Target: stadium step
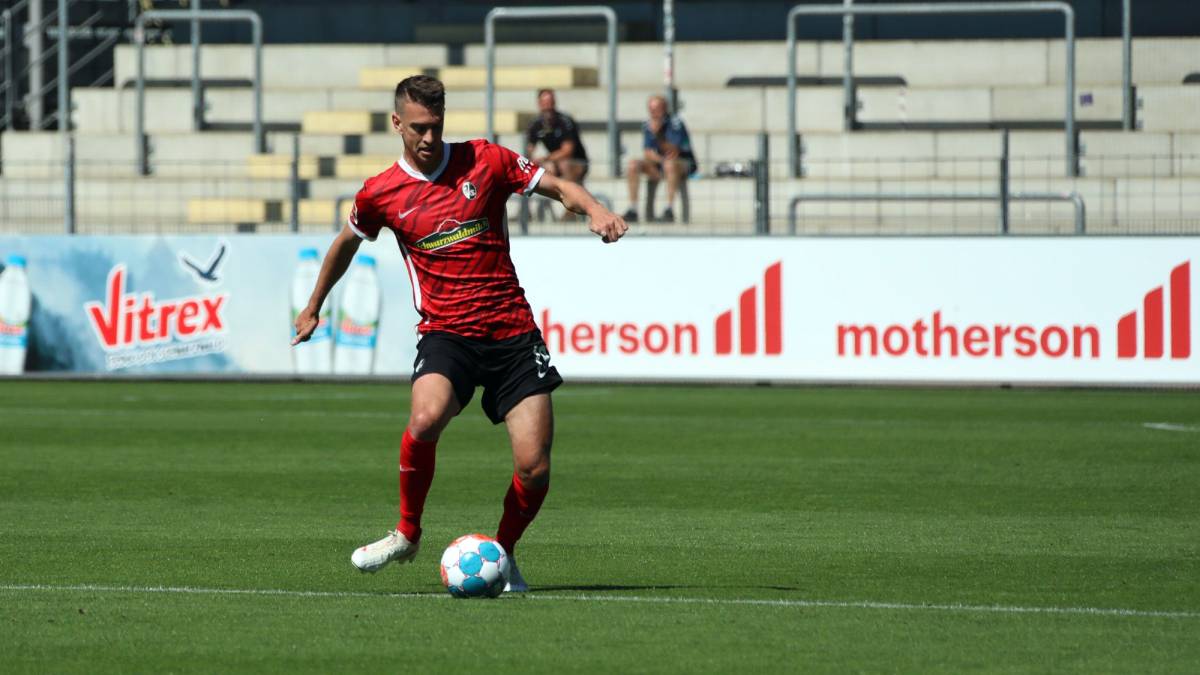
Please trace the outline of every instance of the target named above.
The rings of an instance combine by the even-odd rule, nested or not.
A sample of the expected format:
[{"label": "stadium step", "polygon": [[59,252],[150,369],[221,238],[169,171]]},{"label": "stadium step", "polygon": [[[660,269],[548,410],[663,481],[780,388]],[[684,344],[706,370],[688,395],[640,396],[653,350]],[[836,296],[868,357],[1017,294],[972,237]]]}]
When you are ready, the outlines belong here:
[{"label": "stadium step", "polygon": [[[290,222],[291,204],[289,200],[273,199],[193,198],[187,201],[187,223],[192,224],[257,224]],[[299,199],[298,221],[305,225],[327,225],[333,231],[335,220],[340,223],[348,217],[353,205],[353,200],[344,200],[336,220],[334,214],[338,211],[336,200],[328,199]]]},{"label": "stadium step", "polygon": [[[364,155],[303,155],[299,158],[298,167],[299,178],[306,180],[325,178],[354,179],[361,180],[385,170],[396,161],[396,156]],[[290,179],[292,159],[289,155],[269,154],[261,154],[248,157],[247,175],[252,178],[263,179]]]},{"label": "stadium step", "polygon": [[[495,86],[499,89],[533,89],[546,88],[565,89],[581,87],[595,87],[599,82],[597,68],[562,65],[538,65],[534,66],[496,66],[495,71]],[[486,88],[486,68],[482,66],[451,66],[439,67],[388,66],[363,68],[359,74],[359,88],[367,90],[394,90],[398,82],[412,75],[424,74],[440,79],[448,89]]]},{"label": "stadium step", "polygon": [[[307,134],[367,134],[388,132],[391,124],[389,112],[355,111],[310,111],[303,114],[302,131]],[[473,110],[447,110],[444,119],[444,132],[447,136],[462,135],[483,136],[486,130],[486,112]],[[536,114],[509,110],[494,110],[492,118],[496,133],[510,133],[523,132]]]}]

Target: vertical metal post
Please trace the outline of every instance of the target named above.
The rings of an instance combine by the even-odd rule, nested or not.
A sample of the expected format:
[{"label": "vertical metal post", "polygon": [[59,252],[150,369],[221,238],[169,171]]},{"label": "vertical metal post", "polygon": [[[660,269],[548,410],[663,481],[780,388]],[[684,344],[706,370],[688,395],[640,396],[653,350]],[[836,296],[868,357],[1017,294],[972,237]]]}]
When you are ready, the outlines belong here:
[{"label": "vertical metal post", "polygon": [[769,234],[770,226],[769,203],[770,167],[769,158],[769,136],[764,132],[759,132],[758,137],[758,149],[755,165],[756,234],[761,235]]},{"label": "vertical metal post", "polygon": [[497,10],[493,9],[485,21],[485,64],[486,74],[485,97],[485,138],[490,142],[496,142],[493,119],[495,107],[495,38],[494,21],[491,15]]},{"label": "vertical metal post", "polygon": [[609,150],[611,161],[611,176],[616,178],[621,176],[621,149],[617,121],[617,23],[615,13],[609,8],[603,8],[608,10],[605,16],[608,22],[607,33],[607,74],[610,85],[608,99],[609,108],[607,123],[607,130],[610,145]]},{"label": "vertical metal post", "polygon": [[200,0],[191,0],[191,10],[195,16],[191,19],[190,28],[190,36],[192,64],[191,85],[193,108],[193,131],[202,131],[204,126],[204,111],[203,94],[201,84],[201,55],[200,51],[201,39],[201,23],[199,19],[200,5]]},{"label": "vertical metal post", "polygon": [[[843,84],[844,104],[844,131],[853,131],[857,124],[857,101],[856,90],[853,80],[854,15],[848,12],[843,15],[843,40],[844,62]],[[853,7],[853,0],[845,0],[844,4],[848,8]]]},{"label": "vertical metal post", "polygon": [[518,213],[518,222],[521,234],[526,236],[529,232],[529,225],[532,215],[532,207],[530,203],[532,198],[528,196],[521,196]]},{"label": "vertical metal post", "polygon": [[265,135],[263,123],[263,30],[260,16],[252,13],[249,17],[252,27],[252,41],[254,45],[254,112],[253,130],[255,141],[255,152],[260,153],[266,153]]},{"label": "vertical metal post", "polygon": [[1075,115],[1075,92],[1076,88],[1075,77],[1075,18],[1074,11],[1070,5],[1065,5],[1062,9],[1065,19],[1066,79],[1066,103],[1065,132],[1067,147],[1067,176],[1074,177],[1079,176],[1078,143]]},{"label": "vertical metal post", "polygon": [[5,128],[12,128],[14,121],[14,99],[17,83],[13,76],[13,53],[12,44],[13,40],[12,19],[12,11],[6,8],[0,16],[4,23],[4,72],[5,94],[4,102]]},{"label": "vertical metal post", "polygon": [[1009,129],[1004,129],[1002,133],[1002,139],[999,176],[999,194],[1000,230],[1002,234],[1009,234],[1009,211],[1010,189],[1009,161],[1010,157],[1009,146]]},{"label": "vertical metal post", "polygon": [[71,132],[71,118],[70,89],[68,64],[69,58],[69,21],[67,0],[58,0],[58,27],[57,62],[58,112],[57,117],[60,137],[63,147],[64,195],[64,226],[67,234],[73,234],[76,228],[74,190],[75,185],[74,156],[74,142]]},{"label": "vertical metal post", "polygon": [[1085,203],[1082,197],[1076,190],[1066,195],[1073,203],[1075,207],[1075,235],[1084,235],[1086,232],[1086,208]]},{"label": "vertical metal post", "polygon": [[58,112],[57,119],[61,137],[65,139],[70,133],[71,112],[70,105],[69,60],[69,25],[68,4],[67,0],[58,0],[58,29],[59,33],[57,45],[57,84]]},{"label": "vertical metal post", "polygon": [[1133,131],[1135,126],[1134,121],[1136,103],[1133,96],[1132,69],[1131,0],[1123,0],[1122,31],[1123,110],[1122,115],[1122,126],[1125,131]]},{"label": "vertical metal post", "polygon": [[795,8],[788,13],[786,32],[788,61],[787,90],[788,101],[787,132],[789,155],[789,165],[792,178],[801,178],[797,135],[796,96],[797,77],[796,72],[797,42],[795,12]]},{"label": "vertical metal post", "polygon": [[674,73],[674,53],[675,33],[674,4],[673,0],[663,0],[663,22],[664,60],[664,94],[668,102],[670,110],[674,115],[678,110],[678,104]]},{"label": "vertical metal post", "polygon": [[66,140],[66,151],[64,189],[64,225],[65,233],[69,235],[75,234],[77,229],[76,218],[75,191],[75,174],[76,164],[75,141],[73,135],[67,135]]},{"label": "vertical metal post", "polygon": [[299,233],[299,209],[301,188],[299,171],[300,157],[300,136],[297,132],[292,138],[292,149],[290,167],[290,216],[289,221],[291,233]]},{"label": "vertical metal post", "polygon": [[141,16],[135,24],[134,37],[136,48],[136,94],[137,102],[135,114],[135,137],[139,174],[144,176],[149,175],[150,171],[148,162],[147,141],[145,130],[144,98],[145,94],[145,31]]},{"label": "vertical metal post", "polygon": [[30,92],[26,107],[31,129],[38,130],[42,128],[44,109],[41,93],[44,85],[43,65],[44,35],[41,24],[43,19],[43,0],[30,0],[29,4],[26,24],[25,41],[29,54],[29,86],[27,91]]}]

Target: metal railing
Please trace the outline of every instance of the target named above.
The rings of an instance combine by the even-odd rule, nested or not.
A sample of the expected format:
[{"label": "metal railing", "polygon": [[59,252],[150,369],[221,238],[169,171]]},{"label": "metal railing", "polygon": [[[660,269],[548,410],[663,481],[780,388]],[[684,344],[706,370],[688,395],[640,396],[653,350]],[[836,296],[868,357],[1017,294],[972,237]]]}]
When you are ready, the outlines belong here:
[{"label": "metal railing", "polygon": [[[147,147],[148,143],[145,131],[145,22],[152,20],[164,21],[217,22],[248,21],[251,25],[254,54],[253,94],[254,106],[253,128],[254,152],[261,153],[265,151],[265,139],[263,123],[263,83],[262,79],[263,63],[263,33],[261,17],[252,10],[209,10],[201,12],[194,7],[189,10],[153,10],[141,13],[135,22],[135,40],[137,48],[136,115],[135,143],[142,175],[150,174]],[[193,100],[193,109],[200,105],[199,101]],[[194,98],[198,95],[196,87],[193,91]]]},{"label": "metal railing", "polygon": [[[1003,235],[1001,191],[997,188],[996,157],[984,156],[939,160],[926,156],[912,156],[910,172],[899,166],[841,159],[814,164],[809,179],[789,179],[782,157],[771,163],[769,194],[755,188],[761,174],[747,170],[715,177],[716,157],[705,162],[703,176],[689,180],[690,218],[669,223],[650,219],[662,211],[641,209],[630,236],[769,236],[860,235],[915,236]],[[276,163],[249,162],[234,152],[223,159],[190,156],[187,144],[180,144],[156,161],[152,177],[141,177],[135,158],[127,151],[123,160],[110,157],[105,144],[85,135],[74,137],[77,234],[131,234],[244,231],[326,233],[342,225],[349,198],[361,183],[361,176],[325,176],[308,156],[296,172],[287,165],[287,154]],[[1057,174],[1060,156],[1019,156],[1012,161],[1010,235],[1200,235],[1200,153],[1182,155],[1143,155],[1089,159],[1089,178],[1069,179]],[[67,187],[57,149],[45,153],[46,139],[21,139],[21,150],[7,154],[0,184],[0,233],[62,234]],[[529,221],[528,235],[585,235],[585,221],[561,221],[562,207],[554,203],[549,219]],[[587,189],[614,201],[619,213],[630,205],[624,180],[606,177],[588,177]],[[506,208],[513,237],[526,233],[518,225],[523,197],[514,196]],[[275,146],[286,148],[292,134],[273,135]],[[768,204],[771,213],[764,219],[756,207]],[[679,194],[673,212],[680,216],[683,194]],[[724,155],[722,165],[738,159]],[[658,206],[664,208],[660,183]],[[822,196],[847,195],[830,201]],[[536,215],[538,199],[530,201]]]},{"label": "metal railing", "polygon": [[[21,0],[0,13],[0,38],[3,42],[0,58],[3,62],[3,79],[0,84],[4,100],[0,123],[0,129],[10,129],[15,122],[18,105],[29,113],[29,121],[31,129],[44,129],[59,120],[61,113],[56,111],[47,115],[43,113],[42,97],[59,88],[59,82],[71,77],[109,51],[122,38],[120,29],[94,28],[104,18],[98,11],[74,26],[63,20],[69,9],[81,0],[69,0],[47,14],[29,17],[21,32],[37,46],[30,46],[30,59],[18,73],[15,67],[16,21],[17,13],[28,5],[28,0]],[[52,24],[57,24],[59,42],[86,39],[99,39],[98,43],[81,56],[69,61],[64,79],[61,67],[58,75],[46,82],[41,69],[50,59],[61,56],[58,50],[42,50],[43,40]],[[111,79],[113,70],[109,69],[88,86],[102,85]],[[20,97],[19,80],[27,75],[30,81],[25,96]]]},{"label": "metal railing", "polygon": [[1008,211],[1008,201],[1069,201],[1073,203],[1075,215],[1075,235],[1086,234],[1086,211],[1083,198],[1077,191],[1054,193],[1010,193],[1006,196],[1002,194],[923,193],[821,193],[795,195],[790,199],[788,209],[788,235],[797,235],[798,223],[798,210],[801,203],[818,201],[829,202],[919,202],[923,203],[946,202],[995,202],[1000,205],[999,234],[1009,234]]},{"label": "metal railing", "polygon": [[[795,139],[797,131],[797,73],[796,69],[797,47],[796,19],[800,16],[911,15],[1061,12],[1064,16],[1064,35],[1066,43],[1066,80],[1064,84],[1066,107],[1064,125],[1068,176],[1078,175],[1078,151],[1075,127],[1075,38],[1074,12],[1069,4],[1059,1],[1001,3],[993,2],[929,4],[903,4],[860,6],[845,4],[815,5],[799,5],[792,8],[787,15],[788,82],[788,138]],[[844,116],[847,131],[854,130],[857,113],[857,102],[853,94],[853,81],[851,43],[847,41],[844,47],[848,50],[843,81],[846,102]],[[793,143],[789,145],[789,157],[794,177],[799,175],[799,154]]]},{"label": "metal railing", "polygon": [[613,176],[621,175],[620,142],[617,121],[617,20],[615,12],[608,6],[580,6],[576,7],[497,7],[488,12],[485,21],[485,52],[487,76],[486,83],[486,130],[488,140],[494,140],[495,78],[495,21],[502,19],[531,19],[601,17],[607,22],[607,56],[608,110],[607,129]]}]

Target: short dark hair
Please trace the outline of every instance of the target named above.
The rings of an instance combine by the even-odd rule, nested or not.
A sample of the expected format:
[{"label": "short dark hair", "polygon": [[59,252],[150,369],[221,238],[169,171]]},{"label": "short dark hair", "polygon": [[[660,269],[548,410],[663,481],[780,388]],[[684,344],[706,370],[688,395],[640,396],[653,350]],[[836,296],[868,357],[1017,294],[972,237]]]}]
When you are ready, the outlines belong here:
[{"label": "short dark hair", "polygon": [[415,75],[402,80],[397,86],[395,92],[395,109],[399,112],[405,100],[421,105],[436,113],[443,114],[445,106],[445,91],[443,83],[436,78],[424,75]]},{"label": "short dark hair", "polygon": [[540,88],[537,93],[538,98],[546,94],[554,95],[555,93],[554,89],[550,88]]}]

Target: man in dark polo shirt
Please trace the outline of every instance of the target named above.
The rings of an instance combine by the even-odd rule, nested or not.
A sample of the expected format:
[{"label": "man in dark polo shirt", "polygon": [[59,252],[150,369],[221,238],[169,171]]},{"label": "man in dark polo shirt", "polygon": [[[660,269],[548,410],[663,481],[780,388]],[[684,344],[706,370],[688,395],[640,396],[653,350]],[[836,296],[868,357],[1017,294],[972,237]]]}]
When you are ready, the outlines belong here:
[{"label": "man in dark polo shirt", "polygon": [[[526,154],[551,175],[576,183],[582,183],[588,171],[588,157],[580,138],[577,125],[570,116],[557,110],[554,91],[550,89],[541,89],[538,94],[539,116],[528,126]],[[539,144],[545,146],[546,154],[542,155],[534,154]]]}]

